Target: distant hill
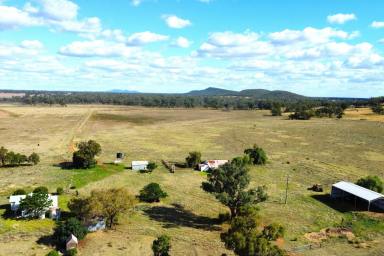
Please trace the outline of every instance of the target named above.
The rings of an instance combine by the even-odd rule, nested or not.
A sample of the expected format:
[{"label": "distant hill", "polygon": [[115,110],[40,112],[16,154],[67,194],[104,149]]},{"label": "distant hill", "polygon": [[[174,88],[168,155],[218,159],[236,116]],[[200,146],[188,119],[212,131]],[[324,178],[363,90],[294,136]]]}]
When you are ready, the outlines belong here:
[{"label": "distant hill", "polygon": [[261,99],[266,99],[270,100],[279,99],[296,100],[301,99],[305,99],[308,97],[286,91],[279,90],[273,91],[268,90],[264,89],[248,89],[240,91],[235,91],[218,88],[210,87],[203,90],[198,90],[190,91],[184,95],[191,96],[234,96],[251,97]]}]

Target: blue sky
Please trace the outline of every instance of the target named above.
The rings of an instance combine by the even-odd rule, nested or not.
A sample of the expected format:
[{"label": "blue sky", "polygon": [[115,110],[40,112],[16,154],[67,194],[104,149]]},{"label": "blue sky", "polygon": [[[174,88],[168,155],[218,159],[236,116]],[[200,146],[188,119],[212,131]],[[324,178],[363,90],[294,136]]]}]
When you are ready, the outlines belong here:
[{"label": "blue sky", "polygon": [[384,2],[380,0],[324,0],[320,1],[292,0],[268,0],[261,1],[239,0],[104,0],[93,1],[81,0],[0,0],[0,89],[77,90],[98,91],[116,89],[136,90],[144,92],[184,92],[211,86],[236,90],[259,88],[274,90],[286,90],[310,96],[336,96],[367,97],[384,95]]}]

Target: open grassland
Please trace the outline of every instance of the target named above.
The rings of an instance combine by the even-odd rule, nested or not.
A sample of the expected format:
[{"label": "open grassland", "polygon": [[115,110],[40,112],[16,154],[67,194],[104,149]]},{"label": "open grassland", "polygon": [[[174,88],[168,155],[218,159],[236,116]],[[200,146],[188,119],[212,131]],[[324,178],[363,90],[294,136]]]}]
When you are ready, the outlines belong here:
[{"label": "open grassland", "polygon": [[[331,184],[341,179],[352,181],[369,174],[384,177],[384,124],[378,116],[358,110],[363,117],[355,116],[355,110],[349,110],[344,120],[322,118],[305,121],[288,120],[284,117],[271,117],[267,111],[237,111],[227,112],[219,110],[135,108],[131,107],[105,106],[32,107],[1,105],[0,113],[9,113],[0,117],[0,137],[1,145],[18,152],[38,152],[43,162],[34,167],[6,168],[0,169],[0,184],[1,204],[6,205],[6,196],[16,188],[31,188],[40,185],[46,185],[53,191],[58,185],[67,188],[74,185],[82,196],[94,189],[117,187],[125,187],[135,194],[148,182],[158,182],[170,196],[161,203],[152,205],[139,204],[135,212],[122,217],[117,230],[91,234],[82,243],[80,249],[81,255],[151,255],[150,246],[155,237],[165,233],[172,237],[172,255],[220,255],[227,252],[220,240],[220,234],[225,227],[217,224],[216,219],[218,214],[227,210],[199,187],[206,175],[187,169],[179,169],[172,175],[162,166],[151,174],[135,173],[121,166],[112,166],[108,164],[114,160],[116,152],[126,152],[124,163],[128,167],[131,160],[173,161],[182,162],[190,150],[202,151],[204,159],[229,159],[242,154],[244,149],[256,143],[267,151],[270,160],[266,166],[251,168],[252,186],[267,185],[270,198],[260,206],[264,224],[275,222],[283,224],[288,230],[283,246],[289,249],[309,244],[303,234],[340,224],[347,214],[330,207],[324,197],[306,189],[316,183],[324,184],[327,193]],[[29,223],[19,222],[15,225],[7,219],[0,219],[0,242],[0,256],[4,252],[16,254],[39,255],[46,253],[45,247],[36,242],[41,233],[49,233],[52,227],[48,224],[36,229]],[[368,244],[370,248],[358,249],[344,240],[331,240],[318,249],[301,251],[297,255],[380,255],[384,236],[382,232],[369,228],[365,233],[371,232],[374,236]],[[103,152],[99,158],[100,166],[90,171],[63,170],[58,167],[59,163],[69,161],[76,142],[93,138],[102,145]],[[286,177],[289,176],[288,204],[284,204]],[[370,221],[356,224],[356,229],[371,225]],[[71,193],[61,198],[65,205],[74,191],[69,189]]]}]

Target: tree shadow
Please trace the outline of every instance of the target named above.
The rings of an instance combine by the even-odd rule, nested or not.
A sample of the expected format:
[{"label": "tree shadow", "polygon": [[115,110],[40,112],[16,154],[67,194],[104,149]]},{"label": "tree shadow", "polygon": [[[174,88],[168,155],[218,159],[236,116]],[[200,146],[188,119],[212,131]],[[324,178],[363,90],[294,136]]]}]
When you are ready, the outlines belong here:
[{"label": "tree shadow", "polygon": [[11,209],[10,204],[2,204],[4,205],[0,205],[0,210],[4,210],[4,211],[1,216],[4,219],[15,219],[15,215],[13,211]]},{"label": "tree shadow", "polygon": [[37,244],[42,245],[53,247],[57,248],[55,249],[60,249],[57,245],[57,243],[53,235],[43,235],[45,236],[41,236],[36,242]]},{"label": "tree shadow", "polygon": [[172,204],[172,207],[162,206],[152,206],[154,207],[144,209],[143,212],[151,219],[156,221],[163,222],[163,227],[168,228],[172,228],[181,226],[207,230],[212,231],[219,231],[222,229],[217,225],[219,222],[217,218],[212,218],[203,216],[199,216],[190,211],[185,209],[182,205],[178,204]]},{"label": "tree shadow", "polygon": [[75,168],[72,162],[66,161],[64,162],[62,162],[58,164],[55,164],[52,166],[57,167],[58,167],[62,169],[67,170],[75,169]]},{"label": "tree shadow", "polygon": [[[328,194],[320,194],[318,195],[311,195],[311,197],[324,204],[331,208],[332,208],[342,213],[344,213],[354,211],[367,211],[368,209],[368,202],[358,198],[356,200],[356,205],[354,199],[338,199],[330,198],[332,197]],[[384,212],[382,209],[380,209],[373,204],[371,204],[370,211],[373,212]]]}]

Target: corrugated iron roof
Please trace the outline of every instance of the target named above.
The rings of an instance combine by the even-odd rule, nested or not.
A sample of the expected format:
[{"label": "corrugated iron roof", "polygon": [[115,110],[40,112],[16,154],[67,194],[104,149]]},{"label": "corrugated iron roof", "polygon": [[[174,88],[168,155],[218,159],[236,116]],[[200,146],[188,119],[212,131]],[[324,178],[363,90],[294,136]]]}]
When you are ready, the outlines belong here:
[{"label": "corrugated iron roof", "polygon": [[364,199],[368,201],[373,201],[382,198],[384,199],[384,195],[374,191],[368,189],[357,185],[353,183],[344,181],[340,181],[340,182],[333,184],[332,186],[349,193],[358,197]]},{"label": "corrugated iron roof", "polygon": [[148,165],[149,162],[147,161],[132,161],[132,165]]}]

